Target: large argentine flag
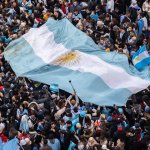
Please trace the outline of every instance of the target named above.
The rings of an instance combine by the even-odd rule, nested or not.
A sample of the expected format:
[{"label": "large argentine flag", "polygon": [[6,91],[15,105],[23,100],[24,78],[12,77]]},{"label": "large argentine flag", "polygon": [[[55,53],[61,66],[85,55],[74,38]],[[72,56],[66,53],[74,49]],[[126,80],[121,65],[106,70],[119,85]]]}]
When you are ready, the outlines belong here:
[{"label": "large argentine flag", "polygon": [[5,52],[4,55],[17,75],[48,84],[54,83],[59,84],[59,88],[71,93],[73,92],[71,87],[68,81],[71,80],[78,95],[82,100],[88,102],[92,102],[99,105],[113,105],[114,103],[120,105],[124,104],[128,97],[132,94],[140,91],[150,85],[149,73],[146,69],[144,72],[139,72],[134,68],[131,69],[128,63],[128,60],[126,56],[115,53],[111,53],[101,52],[98,47],[93,41],[90,37],[76,28],[66,19],[64,19],[57,21],[50,18],[47,23],[39,28],[29,29],[31,30],[20,38],[10,43]]}]

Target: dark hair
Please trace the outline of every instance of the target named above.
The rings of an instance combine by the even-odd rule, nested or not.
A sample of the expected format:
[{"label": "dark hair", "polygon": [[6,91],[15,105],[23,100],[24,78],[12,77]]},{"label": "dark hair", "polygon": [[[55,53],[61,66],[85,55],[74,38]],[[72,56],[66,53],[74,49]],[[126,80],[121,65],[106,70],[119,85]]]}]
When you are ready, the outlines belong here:
[{"label": "dark hair", "polygon": [[55,19],[61,20],[62,19],[62,15],[59,11],[55,11],[58,13],[58,17],[55,16]]},{"label": "dark hair", "polygon": [[85,123],[90,124],[91,124],[91,120],[90,117],[86,116],[85,119]]},{"label": "dark hair", "polygon": [[41,148],[39,149],[42,150],[51,150],[53,149],[49,146],[47,145]]},{"label": "dark hair", "polygon": [[78,112],[78,107],[74,107],[74,112],[78,113],[76,112]]},{"label": "dark hair", "polygon": [[47,139],[44,138],[43,143],[45,144],[43,145],[47,145],[48,142]]},{"label": "dark hair", "polygon": [[71,124],[73,123],[69,120],[65,123],[67,124]]},{"label": "dark hair", "polygon": [[18,131],[13,127],[11,128],[10,128],[9,132],[9,136],[11,139],[18,135]]},{"label": "dark hair", "polygon": [[41,135],[37,135],[35,138],[35,144],[39,145],[40,141],[41,143],[42,137]]},{"label": "dark hair", "polygon": [[49,139],[54,139],[54,134],[52,133],[49,134]]}]

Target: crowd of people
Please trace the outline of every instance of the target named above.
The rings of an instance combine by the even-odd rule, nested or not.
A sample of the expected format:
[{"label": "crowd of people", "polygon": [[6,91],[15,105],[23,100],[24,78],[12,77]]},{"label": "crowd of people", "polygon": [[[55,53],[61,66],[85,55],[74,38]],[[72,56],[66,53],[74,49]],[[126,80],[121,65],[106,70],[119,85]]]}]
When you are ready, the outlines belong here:
[{"label": "crowd of people", "polygon": [[0,138],[3,144],[15,138],[19,141],[18,145],[20,150],[150,150],[150,87],[130,97],[127,101],[124,106],[98,106],[91,103],[86,103],[80,100],[75,91],[70,95],[61,90],[58,94],[49,90],[49,86],[26,79],[15,76],[8,62],[6,62],[3,56],[3,52],[6,47],[11,41],[16,39],[27,32],[31,28],[36,28],[41,26],[47,21],[49,17],[59,20],[66,18],[75,26],[80,30],[84,32],[93,39],[100,49],[108,52],[116,50],[117,52],[126,54],[132,64],[131,59],[133,55],[144,43],[149,51],[150,47],[150,0],[82,0],[73,1],[69,0],[0,0],[0,87]]}]

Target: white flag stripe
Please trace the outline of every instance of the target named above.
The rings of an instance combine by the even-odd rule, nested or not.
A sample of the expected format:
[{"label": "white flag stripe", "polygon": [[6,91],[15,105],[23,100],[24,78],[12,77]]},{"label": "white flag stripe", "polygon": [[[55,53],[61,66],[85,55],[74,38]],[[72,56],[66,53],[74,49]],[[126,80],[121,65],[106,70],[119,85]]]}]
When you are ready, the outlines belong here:
[{"label": "white flag stripe", "polygon": [[46,64],[48,64],[52,61],[54,60],[59,56],[68,51],[62,44],[58,44],[54,41],[54,37],[53,32],[50,32],[47,27],[48,26],[44,25],[39,28],[33,28],[29,30],[29,32],[24,35],[23,36],[27,42],[31,45],[36,55],[40,57]]}]

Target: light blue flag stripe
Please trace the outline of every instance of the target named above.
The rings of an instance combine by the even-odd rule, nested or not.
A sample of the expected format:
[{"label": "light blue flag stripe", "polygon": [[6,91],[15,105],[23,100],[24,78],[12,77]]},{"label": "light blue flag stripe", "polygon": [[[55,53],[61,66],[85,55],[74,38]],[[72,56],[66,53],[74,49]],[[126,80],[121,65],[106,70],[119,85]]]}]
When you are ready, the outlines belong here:
[{"label": "light blue flag stripe", "polygon": [[136,68],[140,70],[142,69],[150,64],[150,57],[148,58],[146,58],[141,61],[135,65]]},{"label": "light blue flag stripe", "polygon": [[[75,50],[79,50],[83,52],[91,53],[91,54],[96,51],[99,51],[99,49],[97,45],[96,45],[92,39],[83,32],[79,31],[77,28],[73,28],[73,26],[67,19],[63,19],[59,21],[54,20],[51,18],[47,21],[46,26],[48,27],[49,31],[53,32],[54,36],[55,42],[59,44],[60,43],[61,43],[67,48],[74,51]],[[81,40],[82,38],[82,42]]]},{"label": "light blue flag stripe", "polygon": [[18,150],[19,146],[18,145],[19,142],[17,138],[15,138],[11,140],[4,144],[3,149],[4,150]]},{"label": "light blue flag stripe", "polygon": [[[53,66],[47,65],[45,66],[40,68],[29,72],[22,75],[34,80],[45,83],[49,84],[53,82],[58,83],[59,83],[59,88],[71,93],[73,92],[71,87],[68,81],[71,79],[74,86],[79,97],[84,101],[88,102],[92,102],[98,105],[111,105],[115,104],[122,105],[127,98],[128,97],[132,94],[128,89],[115,89],[115,90],[106,85],[103,80],[95,75],[90,73],[86,73],[82,74],[78,71],[72,72],[72,70],[65,68],[57,66]],[[63,79],[63,81],[60,77],[60,74]],[[116,96],[116,93],[123,93],[121,94],[117,94]],[[84,96],[83,93],[86,93]],[[91,96],[92,94],[92,98]]]},{"label": "light blue flag stripe", "polygon": [[[4,54],[6,55],[5,56],[6,60],[8,60],[11,66],[15,72],[17,76],[19,76],[24,73],[37,68],[41,68],[40,67],[45,65],[45,64],[42,59],[35,54],[32,48],[23,37],[21,38],[20,38],[16,40],[11,42],[5,50],[6,51],[8,52]],[[25,58],[27,57],[27,59],[20,59],[21,56]],[[7,49],[11,49],[11,51],[7,51]]]}]

